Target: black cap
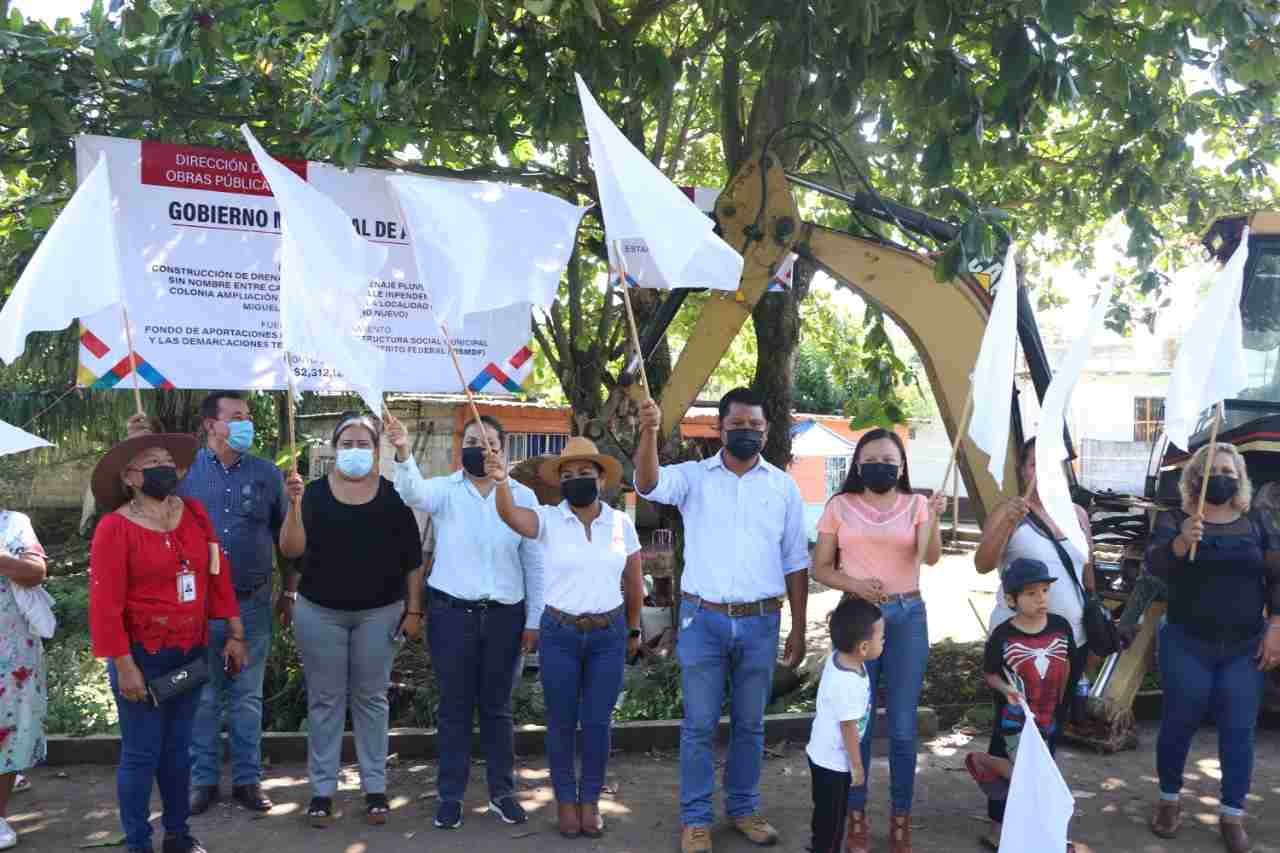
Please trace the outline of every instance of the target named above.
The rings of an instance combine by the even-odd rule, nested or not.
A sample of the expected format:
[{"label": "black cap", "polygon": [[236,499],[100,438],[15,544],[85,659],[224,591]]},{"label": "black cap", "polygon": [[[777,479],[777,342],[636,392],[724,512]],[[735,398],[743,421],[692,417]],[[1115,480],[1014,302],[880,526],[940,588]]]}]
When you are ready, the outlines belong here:
[{"label": "black cap", "polygon": [[1046,564],[1038,560],[1027,558],[1017,558],[1002,573],[1002,585],[1005,593],[1015,595],[1026,586],[1035,583],[1053,583],[1058,579],[1051,575]]}]

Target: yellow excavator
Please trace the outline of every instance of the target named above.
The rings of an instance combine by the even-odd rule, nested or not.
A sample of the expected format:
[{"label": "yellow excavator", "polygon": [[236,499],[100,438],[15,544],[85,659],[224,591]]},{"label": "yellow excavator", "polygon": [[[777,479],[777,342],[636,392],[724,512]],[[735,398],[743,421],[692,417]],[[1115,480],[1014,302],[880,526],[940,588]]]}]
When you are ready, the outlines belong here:
[{"label": "yellow excavator", "polygon": [[[710,293],[661,394],[664,436],[674,431],[766,291],[778,267],[792,251],[848,286],[893,319],[911,340],[927,374],[943,421],[954,440],[992,300],[990,286],[999,268],[994,260],[980,261],[946,283],[937,283],[934,273],[936,253],[897,244],[881,235],[883,230],[931,242],[938,252],[959,234],[959,226],[881,198],[865,180],[861,190],[849,193],[785,171],[767,147],[734,175],[716,202],[714,215],[723,238],[741,252],[746,263],[737,293]],[[1109,751],[1131,744],[1132,708],[1152,659],[1156,625],[1164,607],[1159,584],[1142,572],[1142,557],[1154,512],[1176,502],[1176,472],[1186,457],[1159,446],[1153,451],[1145,495],[1093,495],[1073,484],[1074,498],[1091,511],[1101,595],[1136,636],[1128,649],[1107,659],[1094,681],[1088,705],[1093,722],[1079,728],[1086,744]],[[1244,223],[1252,225],[1249,266],[1243,306],[1246,341],[1262,370],[1258,387],[1226,403],[1227,421],[1219,440],[1236,442],[1247,455],[1255,485],[1280,478],[1280,215],[1261,213],[1218,220],[1204,243],[1222,261],[1237,245]],[[979,524],[1004,496],[986,469],[985,458],[965,437],[957,464]],[[1025,288],[1018,287],[1018,335],[1037,397],[1044,396],[1052,374]],[[795,198],[796,187],[845,204],[856,220],[887,226],[855,234],[804,221]],[[641,336],[641,351],[647,359],[680,309],[686,291],[674,291],[657,309]],[[1023,436],[1015,392],[1005,484],[1016,484],[1015,460]],[[1209,437],[1204,429],[1194,438],[1192,452]],[[640,396],[639,382],[631,384],[632,396]]]}]

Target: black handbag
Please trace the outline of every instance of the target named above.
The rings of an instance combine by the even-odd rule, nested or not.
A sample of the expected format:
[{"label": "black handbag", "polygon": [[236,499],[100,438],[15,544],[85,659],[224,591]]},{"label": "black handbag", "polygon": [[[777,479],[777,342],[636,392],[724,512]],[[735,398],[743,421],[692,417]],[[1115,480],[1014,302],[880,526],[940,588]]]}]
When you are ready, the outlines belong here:
[{"label": "black handbag", "polygon": [[1028,521],[1046,536],[1053,545],[1066,571],[1081,594],[1083,604],[1082,619],[1088,648],[1091,653],[1100,657],[1106,657],[1121,650],[1119,630],[1107,610],[1100,602],[1094,593],[1084,588],[1076,573],[1073,561],[1063,545],[1043,521],[1034,512],[1030,512],[1027,517]]},{"label": "black handbag", "polygon": [[189,663],[147,681],[147,692],[153,706],[157,707],[174,698],[199,688],[209,681],[209,669],[206,655],[201,655]]}]

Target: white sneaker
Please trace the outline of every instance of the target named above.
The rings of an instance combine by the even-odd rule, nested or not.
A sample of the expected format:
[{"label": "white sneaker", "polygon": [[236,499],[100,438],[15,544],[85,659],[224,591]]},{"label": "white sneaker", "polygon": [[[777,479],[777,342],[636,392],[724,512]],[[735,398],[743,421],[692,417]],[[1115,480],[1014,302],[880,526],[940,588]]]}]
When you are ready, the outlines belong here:
[{"label": "white sneaker", "polygon": [[18,842],[18,836],[4,818],[0,818],[0,850],[5,850],[17,846]]},{"label": "white sneaker", "polygon": [[30,790],[32,786],[30,780],[21,773],[15,775],[15,781],[12,793],[20,793]]}]

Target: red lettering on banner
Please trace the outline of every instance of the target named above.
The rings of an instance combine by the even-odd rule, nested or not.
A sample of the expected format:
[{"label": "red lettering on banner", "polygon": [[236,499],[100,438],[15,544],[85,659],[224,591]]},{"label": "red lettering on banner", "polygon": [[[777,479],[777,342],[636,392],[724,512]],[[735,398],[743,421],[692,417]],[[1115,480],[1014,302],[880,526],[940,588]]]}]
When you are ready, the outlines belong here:
[{"label": "red lettering on banner", "polygon": [[[161,186],[260,196],[272,196],[270,188],[251,154],[208,148],[142,141],[141,181],[144,185]],[[307,162],[297,160],[280,160],[285,166],[306,180],[307,176]]]}]

